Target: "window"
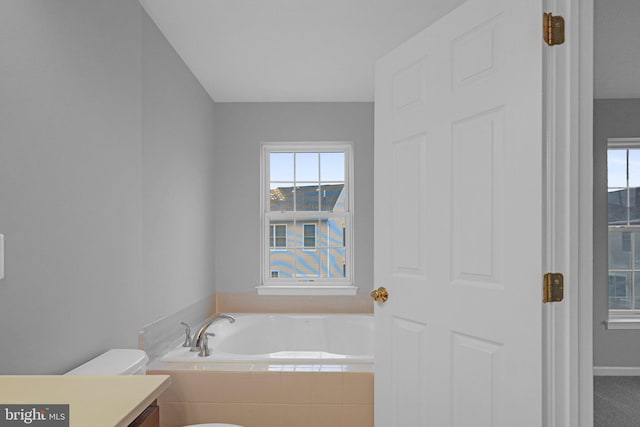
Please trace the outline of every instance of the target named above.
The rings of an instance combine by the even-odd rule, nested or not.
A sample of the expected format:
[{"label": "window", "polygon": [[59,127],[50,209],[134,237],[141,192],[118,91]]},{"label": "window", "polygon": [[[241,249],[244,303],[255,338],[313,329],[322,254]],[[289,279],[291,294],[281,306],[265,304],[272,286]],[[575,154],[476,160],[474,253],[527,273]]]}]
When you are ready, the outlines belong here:
[{"label": "window", "polygon": [[350,143],[263,143],[262,156],[262,196],[261,205],[264,236],[262,240],[262,286],[257,287],[260,294],[355,294],[352,278],[353,264],[352,259],[352,220],[353,216],[352,177],[352,147]]},{"label": "window", "polygon": [[303,224],[304,236],[303,235],[304,243],[304,249],[315,249],[316,245],[316,224]]},{"label": "window", "polygon": [[624,318],[640,316],[640,140],[628,140],[610,139],[607,152],[608,208],[608,303],[610,318]]},{"label": "window", "polygon": [[287,228],[286,224],[270,224],[270,234],[269,238],[270,244],[270,248],[275,249],[286,249],[287,244],[286,241],[286,236]]}]

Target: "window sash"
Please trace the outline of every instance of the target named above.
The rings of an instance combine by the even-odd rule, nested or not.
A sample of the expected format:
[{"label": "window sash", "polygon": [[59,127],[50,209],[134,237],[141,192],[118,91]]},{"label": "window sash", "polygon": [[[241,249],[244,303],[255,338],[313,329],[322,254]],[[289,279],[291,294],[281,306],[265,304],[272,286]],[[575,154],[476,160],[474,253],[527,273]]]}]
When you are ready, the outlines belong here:
[{"label": "window sash", "polygon": [[[279,288],[284,285],[293,289],[309,287],[311,281],[316,286],[334,286],[339,289],[353,286],[353,199],[352,195],[353,177],[353,167],[352,144],[339,142],[287,143],[274,143],[264,142],[262,149],[261,209],[263,236],[261,243],[262,287],[270,287]],[[319,191],[318,210],[308,211],[293,210],[285,211],[271,210],[271,186],[280,183],[280,181],[271,181],[270,166],[271,153],[308,153],[344,153],[344,182],[324,181],[319,170],[319,179],[311,184],[321,186],[335,184],[343,184],[342,194],[345,205],[340,204],[340,209],[323,210],[322,192]],[[333,277],[320,277],[314,274],[307,277],[283,277],[283,271],[279,271],[278,277],[272,277],[271,272],[279,268],[271,264],[271,254],[279,250],[294,251],[307,251],[314,256],[321,256],[325,250],[336,249],[322,246],[329,243],[323,243],[318,240],[318,234],[323,232],[318,227],[318,221],[341,220],[345,226],[345,231],[339,230],[338,241],[344,246],[338,247],[344,255],[342,264],[333,269],[339,272]],[[301,225],[303,229],[296,231],[301,234],[300,248],[291,246],[289,233],[295,232],[287,229],[287,248],[274,248],[270,236],[272,222],[294,222]],[[305,181],[295,182],[295,186],[310,184]],[[304,224],[311,224],[315,227],[308,227],[306,235]],[[315,236],[310,236],[312,228]],[[310,246],[313,239],[314,247]]]},{"label": "window sash", "polygon": [[[629,268],[617,268],[612,266],[611,253],[611,248],[609,249],[608,258],[608,277],[619,275],[628,275],[630,282],[626,285],[626,299],[630,300],[631,309],[608,308],[610,319],[614,319],[635,318],[640,317],[640,306],[635,307],[636,301],[635,276],[640,274],[640,268],[636,268],[635,254],[640,248],[636,248],[635,240],[632,234],[640,231],[640,226],[634,221],[632,221],[630,204],[631,194],[631,190],[637,187],[630,187],[630,179],[629,150],[640,150],[640,138],[611,138],[608,140],[607,155],[607,163],[609,166],[609,153],[614,150],[619,151],[626,151],[626,183],[625,187],[611,187],[609,182],[610,172],[608,172],[607,183],[607,196],[610,201],[610,191],[625,191],[617,195],[620,197],[624,196],[625,200],[621,200],[620,206],[626,209],[626,221],[617,221],[618,223],[610,223],[611,219],[609,208],[607,213],[608,221],[608,241],[611,241],[612,233],[616,233],[629,232],[631,236],[629,244],[630,260]],[[625,298],[624,296],[615,295],[611,295],[610,283],[608,279],[607,286],[607,305],[611,308],[611,298]]]},{"label": "window sash", "polygon": [[[311,212],[284,213],[278,212],[271,212],[264,215],[264,229],[268,230],[272,227],[271,221],[286,222],[293,227],[293,223],[297,223],[299,237],[293,240],[299,242],[292,245],[289,240],[287,248],[277,248],[269,247],[264,255],[263,264],[263,286],[278,285],[286,285],[290,286],[303,285],[313,282],[317,284],[336,285],[352,285],[352,249],[350,240],[352,234],[348,232],[352,228],[351,214],[346,212],[334,213],[324,213],[320,214]],[[321,274],[313,273],[306,274],[300,273],[295,277],[285,277],[281,274],[276,278],[272,277],[270,273],[278,268],[271,264],[272,253],[286,251],[290,252],[303,251],[320,252],[323,256],[325,251],[335,250],[340,249],[344,251],[344,266],[341,262],[338,269],[340,274],[332,277],[321,277]],[[323,233],[322,227],[319,228],[317,223],[310,223],[311,220],[324,222],[332,220],[338,222],[344,223],[345,231],[340,228],[337,241],[344,246],[331,246],[327,235],[320,240],[327,242],[319,244],[318,233]],[[305,226],[314,226],[308,228],[314,228],[315,246],[311,248],[305,244]],[[343,245],[342,238],[346,240]]]}]

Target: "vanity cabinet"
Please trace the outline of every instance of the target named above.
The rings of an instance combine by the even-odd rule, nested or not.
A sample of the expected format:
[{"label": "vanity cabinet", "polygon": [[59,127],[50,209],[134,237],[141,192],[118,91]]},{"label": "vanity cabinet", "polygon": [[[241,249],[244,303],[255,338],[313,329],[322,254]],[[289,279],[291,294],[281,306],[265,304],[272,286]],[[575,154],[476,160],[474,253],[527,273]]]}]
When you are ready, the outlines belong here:
[{"label": "vanity cabinet", "polygon": [[69,405],[70,425],[78,427],[159,427],[159,410],[156,399],[169,387],[171,381],[168,375],[83,376],[69,375],[29,376],[0,376],[0,402],[9,402],[28,406],[41,403]]},{"label": "vanity cabinet", "polygon": [[157,405],[157,401],[155,401],[145,409],[128,427],[159,427],[159,408]]}]

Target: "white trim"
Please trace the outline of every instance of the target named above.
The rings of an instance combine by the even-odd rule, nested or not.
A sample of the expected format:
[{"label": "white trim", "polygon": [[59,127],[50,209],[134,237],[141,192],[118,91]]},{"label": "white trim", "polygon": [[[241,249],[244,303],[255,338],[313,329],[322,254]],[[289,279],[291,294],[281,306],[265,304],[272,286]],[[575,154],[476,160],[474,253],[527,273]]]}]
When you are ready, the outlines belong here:
[{"label": "white trim", "polygon": [[565,298],[564,302],[543,306],[544,320],[543,337],[545,346],[544,391],[543,426],[548,427],[593,427],[593,259],[593,200],[593,152],[593,0],[543,0],[545,10],[565,17],[567,29],[567,42],[561,46],[543,47],[548,53],[546,67],[550,79],[545,81],[545,89],[555,99],[546,101],[545,107],[554,110],[545,112],[548,149],[547,189],[548,217],[549,227],[546,231],[548,255],[545,270],[565,273]]},{"label": "white trim", "polygon": [[354,286],[341,286],[337,285],[331,286],[283,286],[264,285],[256,287],[258,295],[269,295],[292,296],[298,295],[303,296],[353,296],[357,294],[358,287]]},{"label": "white trim", "polygon": [[[355,282],[353,220],[355,216],[354,209],[354,167],[353,142],[336,141],[278,142],[272,142],[262,141],[261,146],[260,173],[260,198],[261,236],[260,247],[261,283],[260,287],[277,288],[286,287],[308,289],[308,280],[289,279],[280,277],[276,282],[270,276],[270,256],[271,248],[264,244],[269,241],[269,224],[271,220],[308,220],[326,219],[342,217],[347,225],[347,238],[345,254],[347,268],[346,277],[336,278],[318,278],[314,280],[320,287],[326,286],[332,289],[342,286],[352,288]],[[344,212],[309,212],[305,211],[277,212],[268,211],[269,189],[270,177],[268,155],[273,152],[344,152],[345,162],[345,178],[343,193],[347,200]],[[316,248],[299,248],[307,251],[314,251],[317,247],[317,225],[316,228]],[[259,289],[258,294],[263,295],[274,293],[265,293]],[[304,246],[304,231],[302,234]]]},{"label": "white trim", "polygon": [[631,137],[627,138],[607,138],[607,146],[614,149],[619,148],[621,149],[626,148],[637,148],[640,144],[640,137]]},{"label": "white trim", "polygon": [[593,375],[596,376],[640,376],[640,367],[620,367],[598,366],[593,366]]},{"label": "white trim", "polygon": [[577,306],[573,308],[572,319],[569,328],[569,336],[577,336],[577,343],[572,341],[569,348],[571,365],[570,394],[572,398],[570,403],[571,422],[569,427],[593,427],[594,420],[593,391],[593,98],[593,64],[594,0],[571,0],[571,14],[569,20],[570,33],[567,39],[573,43],[571,58],[571,83],[572,87],[571,114],[572,129],[576,131],[572,136],[572,143],[578,155],[578,176],[572,185],[572,191],[578,190],[578,200],[577,245],[572,255],[572,263],[577,265],[577,295],[575,299]]},{"label": "white trim", "polygon": [[636,317],[621,317],[619,318],[611,317],[606,321],[604,322],[606,329],[611,330],[629,330],[640,329],[640,318]]}]

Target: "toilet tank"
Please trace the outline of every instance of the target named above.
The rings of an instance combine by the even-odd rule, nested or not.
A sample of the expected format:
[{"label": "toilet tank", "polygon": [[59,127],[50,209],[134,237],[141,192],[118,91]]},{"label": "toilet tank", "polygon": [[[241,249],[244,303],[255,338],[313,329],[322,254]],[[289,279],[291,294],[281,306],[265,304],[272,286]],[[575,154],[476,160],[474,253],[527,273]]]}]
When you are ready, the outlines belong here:
[{"label": "toilet tank", "polygon": [[142,375],[146,374],[146,366],[149,360],[148,356],[143,350],[133,349],[112,349],[69,371],[64,375]]}]

